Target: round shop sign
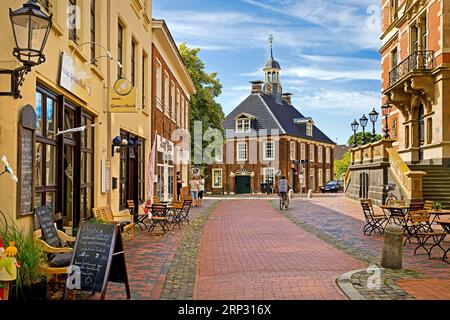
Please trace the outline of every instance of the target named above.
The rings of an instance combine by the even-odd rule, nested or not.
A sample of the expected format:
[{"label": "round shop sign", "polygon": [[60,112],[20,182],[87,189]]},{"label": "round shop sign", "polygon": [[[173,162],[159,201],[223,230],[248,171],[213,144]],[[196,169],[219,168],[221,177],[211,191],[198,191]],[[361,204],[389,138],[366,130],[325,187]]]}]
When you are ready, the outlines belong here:
[{"label": "round shop sign", "polygon": [[122,78],[116,81],[114,85],[114,90],[117,94],[121,96],[125,96],[129,94],[132,91],[133,87],[132,83],[129,80]]}]

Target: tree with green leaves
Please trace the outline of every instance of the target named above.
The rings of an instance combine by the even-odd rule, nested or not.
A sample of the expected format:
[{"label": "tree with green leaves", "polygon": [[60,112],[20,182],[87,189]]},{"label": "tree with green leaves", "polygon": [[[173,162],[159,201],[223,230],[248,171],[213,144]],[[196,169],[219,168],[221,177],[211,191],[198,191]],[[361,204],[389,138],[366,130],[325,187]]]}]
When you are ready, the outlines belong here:
[{"label": "tree with green leaves", "polygon": [[[220,104],[215,100],[222,92],[222,85],[217,77],[218,72],[207,73],[205,69],[205,63],[199,57],[200,48],[189,48],[186,43],[179,44],[179,51],[181,55],[195,86],[196,92],[191,98],[190,107],[190,124],[192,155],[203,151],[194,149],[194,126],[196,121],[202,121],[202,133],[210,128],[215,129],[223,130],[221,123],[224,118],[224,113]],[[204,149],[209,142],[203,142]]]},{"label": "tree with green leaves", "polygon": [[[362,145],[363,132],[359,132],[357,133],[356,134],[356,138],[357,144],[358,146]],[[372,138],[372,133],[366,132],[365,133],[366,144],[370,143]],[[347,144],[353,147],[355,139],[355,135],[351,135],[348,140]],[[379,134],[377,134],[375,138],[376,140],[377,141],[378,141],[382,139],[382,136]]]},{"label": "tree with green leaves", "polygon": [[344,176],[350,165],[351,158],[351,154],[350,152],[346,152],[341,160],[335,160],[334,162],[334,166],[335,178],[338,179],[342,179]]}]

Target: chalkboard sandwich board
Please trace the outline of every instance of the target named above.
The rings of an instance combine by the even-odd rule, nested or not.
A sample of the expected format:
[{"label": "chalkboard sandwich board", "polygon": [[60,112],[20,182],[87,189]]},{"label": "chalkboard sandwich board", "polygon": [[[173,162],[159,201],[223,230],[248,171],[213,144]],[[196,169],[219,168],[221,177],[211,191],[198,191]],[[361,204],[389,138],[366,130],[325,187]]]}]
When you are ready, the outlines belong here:
[{"label": "chalkboard sandwich board", "polygon": [[118,226],[113,224],[98,224],[83,222],[78,233],[70,266],[70,273],[68,277],[64,294],[64,299],[68,290],[77,290],[83,292],[88,292],[92,294],[101,293],[102,301],[105,297],[108,282],[122,283],[126,286],[127,299],[130,299],[130,290],[128,280],[125,257],[122,240]]},{"label": "chalkboard sandwich board", "polygon": [[51,208],[47,206],[43,206],[35,209],[35,213],[37,217],[42,233],[43,238],[47,244],[53,247],[61,247],[62,245],[61,240],[57,232],[53,219],[53,213]]}]

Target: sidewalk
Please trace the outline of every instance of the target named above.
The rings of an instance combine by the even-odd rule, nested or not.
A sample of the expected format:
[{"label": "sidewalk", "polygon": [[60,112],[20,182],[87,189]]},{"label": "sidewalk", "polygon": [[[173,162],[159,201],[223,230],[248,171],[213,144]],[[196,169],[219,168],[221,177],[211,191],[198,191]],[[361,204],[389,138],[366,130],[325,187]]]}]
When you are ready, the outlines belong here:
[{"label": "sidewalk", "polygon": [[[160,300],[168,272],[184,234],[190,228],[185,223],[180,231],[178,228],[163,235],[159,235],[142,231],[137,226],[135,230],[136,235],[134,241],[125,240],[124,243],[126,255],[127,268],[132,300]],[[126,299],[125,286],[122,284],[108,283],[108,288],[106,298],[108,300],[122,300]],[[190,218],[191,222],[200,214],[208,208],[214,201],[205,199],[203,207],[199,208],[191,208],[190,213]]]},{"label": "sidewalk", "polygon": [[336,249],[303,230],[281,215],[279,211],[273,207],[269,201],[253,200],[228,200],[221,203],[212,213],[210,219],[205,228],[200,247],[200,259],[197,275],[194,299],[204,299],[213,300],[218,299],[241,300],[268,299],[324,299],[346,299],[335,283],[336,278],[349,270],[365,268],[365,264]]},{"label": "sidewalk", "polygon": [[[343,195],[331,195],[326,197],[322,196],[311,199],[296,199],[292,201],[289,213],[307,225],[325,234],[330,240],[346,247],[361,251],[373,257],[375,262],[379,262],[383,243],[383,236],[379,235],[365,236],[361,230],[365,224],[362,211],[358,202],[346,199]],[[415,245],[407,244],[404,248],[404,254],[403,267],[420,273],[423,279],[406,279],[397,281],[397,285],[416,299],[450,299],[450,265],[437,258],[429,260],[426,254],[413,255]],[[446,246],[450,245],[447,238]],[[434,251],[436,255],[438,250]]]}]

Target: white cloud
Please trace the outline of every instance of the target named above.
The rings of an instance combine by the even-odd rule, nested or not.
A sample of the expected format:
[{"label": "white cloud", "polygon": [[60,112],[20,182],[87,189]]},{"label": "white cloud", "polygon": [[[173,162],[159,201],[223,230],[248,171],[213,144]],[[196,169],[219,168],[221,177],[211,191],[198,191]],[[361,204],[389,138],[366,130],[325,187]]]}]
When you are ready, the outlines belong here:
[{"label": "white cloud", "polygon": [[381,101],[381,94],[377,92],[367,91],[335,90],[331,90],[323,88],[315,92],[308,94],[303,93],[302,97],[295,98],[294,103],[298,106],[301,111],[311,112],[315,112],[319,110],[325,111],[329,114],[342,115],[358,115],[371,110],[375,107],[380,105]]}]

